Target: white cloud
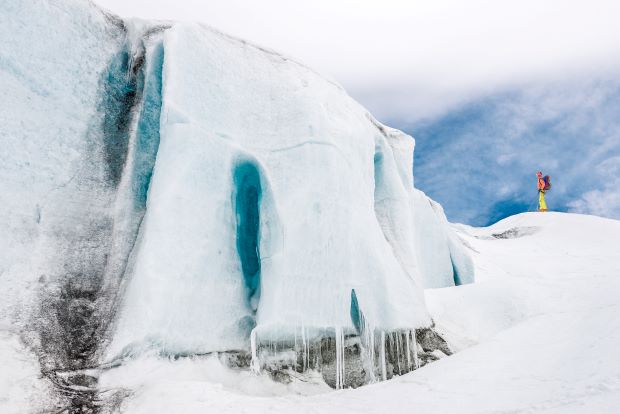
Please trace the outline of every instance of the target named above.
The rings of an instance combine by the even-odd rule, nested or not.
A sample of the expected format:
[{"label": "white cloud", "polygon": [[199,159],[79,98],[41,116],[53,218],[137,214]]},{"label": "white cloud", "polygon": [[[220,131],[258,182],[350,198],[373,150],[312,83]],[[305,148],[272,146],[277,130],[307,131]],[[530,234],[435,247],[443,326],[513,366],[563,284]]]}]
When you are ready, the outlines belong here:
[{"label": "white cloud", "polygon": [[613,218],[620,219],[620,182],[617,182],[615,186],[609,186],[604,190],[595,190],[587,192],[578,199],[569,203],[569,211],[578,213],[589,214]]},{"label": "white cloud", "polygon": [[602,216],[620,219],[620,156],[618,156],[607,159],[594,168],[600,179],[603,189],[598,189],[586,192],[577,199],[568,203],[569,211],[573,212],[597,215]]},{"label": "white cloud", "polygon": [[620,2],[609,0],[574,1],[568,0],[527,0],[508,2],[485,0],[382,1],[338,0],[315,0],[311,2],[292,2],[288,0],[264,0],[259,2],[247,0],[97,0],[99,4],[122,15],[149,18],[202,21],[229,33],[289,54],[337,80],[381,118],[402,118],[411,120],[434,115],[466,100],[523,82],[565,79],[586,74],[599,74],[620,69],[620,26],[616,23],[620,12]]},{"label": "white cloud", "polygon": [[552,177],[553,188],[547,199],[551,209],[562,211],[574,211],[620,218],[620,213],[615,196],[620,190],[620,122],[618,116],[620,105],[620,82],[583,81],[579,83],[550,82],[545,85],[534,85],[476,100],[438,119],[411,125],[398,125],[417,134],[416,184],[443,205],[450,219],[479,225],[536,206],[535,172],[541,170]]}]

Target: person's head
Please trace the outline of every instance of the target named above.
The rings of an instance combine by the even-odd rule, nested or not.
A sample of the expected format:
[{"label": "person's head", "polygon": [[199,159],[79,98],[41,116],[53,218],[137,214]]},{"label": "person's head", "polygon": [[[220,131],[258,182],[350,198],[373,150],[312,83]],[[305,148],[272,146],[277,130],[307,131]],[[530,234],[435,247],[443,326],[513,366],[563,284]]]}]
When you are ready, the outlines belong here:
[{"label": "person's head", "polygon": [[542,177],[542,172],[540,171],[538,172],[537,173],[537,177],[540,178]]}]

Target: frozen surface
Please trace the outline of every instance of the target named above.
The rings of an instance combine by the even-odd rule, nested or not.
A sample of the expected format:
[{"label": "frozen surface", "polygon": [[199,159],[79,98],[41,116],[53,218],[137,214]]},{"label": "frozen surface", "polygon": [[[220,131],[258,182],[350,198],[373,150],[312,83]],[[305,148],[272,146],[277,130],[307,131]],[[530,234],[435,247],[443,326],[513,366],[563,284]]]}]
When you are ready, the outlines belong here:
[{"label": "frozen surface", "polygon": [[[107,14],[86,0],[0,1],[0,148],[0,353],[8,374],[1,376],[3,412],[20,412],[20,406],[36,400],[30,408],[94,410],[97,392],[114,403],[124,386],[105,388],[98,380],[105,368],[148,360],[155,366],[183,357],[202,365],[203,354],[223,351],[247,356],[281,341],[310,344],[329,338],[335,348],[335,383],[344,386],[345,342],[351,346],[351,336],[365,336],[367,351],[374,348],[374,338],[396,338],[431,324],[423,289],[473,281],[468,250],[449,226],[440,208],[414,190],[412,172],[414,139],[379,123],[338,85],[291,59],[197,24],[126,20]],[[408,360],[416,352],[407,341],[393,343]],[[386,357],[378,369],[386,376]]]},{"label": "frozen surface", "polygon": [[[129,30],[122,20],[104,13],[88,2],[73,0],[47,1],[4,1],[0,2],[0,34],[4,40],[0,45],[0,145],[0,204],[0,348],[19,355],[23,366],[13,371],[14,364],[2,364],[9,376],[17,381],[21,372],[38,372],[29,385],[24,379],[2,389],[10,394],[9,402],[21,398],[14,389],[22,387],[33,409],[59,410],[63,402],[46,394],[58,372],[92,366],[98,363],[108,327],[113,317],[118,290],[144,209],[146,193],[143,189],[156,151],[152,144],[153,128],[139,121],[149,118],[148,113],[160,113],[151,104],[150,82],[142,68],[151,65],[140,58],[142,45],[135,46],[129,39]],[[1,412],[26,412],[23,408],[10,405]],[[68,388],[81,386],[69,380]]]},{"label": "frozen surface", "polygon": [[[14,390],[22,388],[34,406],[43,403],[44,394],[31,394],[32,390],[45,390],[41,372],[80,364],[92,359],[89,347],[96,336],[79,346],[65,335],[71,329],[64,322],[84,318],[75,325],[76,330],[87,331],[83,323],[95,302],[87,299],[88,293],[100,288],[106,274],[119,274],[119,267],[114,264],[118,256],[110,255],[116,245],[124,244],[124,236],[112,237],[117,176],[114,161],[117,151],[106,138],[114,135],[116,110],[122,105],[113,93],[106,95],[102,92],[118,78],[114,58],[124,43],[123,26],[121,22],[80,1],[58,1],[42,2],[1,0],[0,5],[0,87],[0,184],[0,348],[20,357],[22,367],[10,356],[1,370],[16,381],[27,372],[37,372],[30,383],[20,379],[15,386],[1,386],[3,392],[9,392],[11,398],[20,398]],[[12,405],[9,412],[25,412]]]},{"label": "frozen surface", "polygon": [[470,255],[472,251],[460,238],[457,231],[450,227],[442,207],[419,190],[415,189],[414,194],[414,217],[416,253],[419,261],[425,288],[436,288],[473,283],[475,273]]},{"label": "frozen surface", "polygon": [[15,298],[30,294],[32,286],[42,275],[49,275],[56,264],[48,262],[56,255],[61,232],[64,224],[85,221],[78,217],[88,215],[90,210],[103,210],[113,197],[101,183],[105,172],[102,150],[90,127],[98,122],[99,84],[109,59],[122,39],[118,30],[99,12],[83,6],[82,2],[73,1],[53,2],[39,2],[1,0],[0,35],[4,40],[0,47],[0,140],[2,147],[0,154],[0,176],[2,180],[0,219],[0,272],[8,290],[0,289],[0,312],[4,317],[9,310],[5,307],[21,302]]},{"label": "frozen surface", "polygon": [[[367,322],[379,330],[411,329],[429,324],[422,293],[422,278],[414,248],[412,157],[413,139],[380,125],[339,87],[298,63],[199,25],[178,24],[165,32],[161,138],[133,273],[129,282],[110,356],[155,346],[167,353],[196,353],[249,348],[250,331],[256,327],[258,339],[275,340],[299,335],[299,329],[354,329],[351,317],[351,293],[354,289]],[[446,226],[438,229],[446,235]]]}]

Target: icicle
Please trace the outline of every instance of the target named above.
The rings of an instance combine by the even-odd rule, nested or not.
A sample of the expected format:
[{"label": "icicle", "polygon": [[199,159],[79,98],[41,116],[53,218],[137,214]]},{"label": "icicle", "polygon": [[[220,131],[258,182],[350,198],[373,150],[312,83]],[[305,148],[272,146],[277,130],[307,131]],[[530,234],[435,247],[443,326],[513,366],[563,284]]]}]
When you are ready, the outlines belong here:
[{"label": "icicle", "polygon": [[307,348],[307,344],[304,325],[302,323],[301,330],[302,340],[303,346],[302,357],[303,371],[307,371],[305,370],[308,369],[307,356],[308,358]]},{"label": "icicle", "polygon": [[[306,331],[306,368],[310,369],[310,337],[308,334],[308,329],[304,328]],[[313,365],[316,367],[316,364]]]},{"label": "icicle", "polygon": [[341,356],[341,369],[342,373],[341,377],[342,381],[342,386],[344,389],[345,383],[345,372],[346,374],[345,365],[345,347],[344,332],[341,327],[340,333],[341,339],[341,350],[340,348]]},{"label": "icicle", "polygon": [[294,370],[297,371],[298,366],[298,362],[297,354],[298,350],[297,333],[297,327],[295,327],[294,330],[294,355],[295,353],[294,362]]},{"label": "icicle", "polygon": [[[306,335],[307,347],[306,362],[308,369],[312,368],[311,354],[311,350],[312,344],[310,338],[310,332],[306,327]],[[314,367],[316,368],[318,365],[318,354],[315,350],[315,360]]]},{"label": "icicle", "polygon": [[411,331],[408,331],[406,335],[406,346],[407,366],[407,371],[409,372],[411,369],[410,349],[410,339]]},{"label": "icicle", "polygon": [[385,333],[383,330],[381,333],[380,355],[381,363],[382,378],[384,381],[387,380],[387,376],[386,357],[385,347],[386,345],[385,337]]},{"label": "icicle", "polygon": [[369,339],[370,359],[372,370],[371,372],[373,381],[376,381],[375,371],[376,349],[375,347],[376,341],[375,331],[374,326],[373,328],[369,333]]},{"label": "icicle", "polygon": [[251,371],[257,374],[261,373],[260,372],[260,364],[257,353],[258,352],[257,347],[257,337],[256,328],[254,328],[251,332]]},{"label": "icicle", "polygon": [[366,338],[368,353],[368,359],[370,378],[371,382],[376,382],[375,371],[375,332],[374,327],[372,327],[368,324],[366,324]]},{"label": "icicle", "polygon": [[415,330],[413,334],[414,346],[414,359],[415,367],[417,370],[420,366],[418,355],[418,347],[417,340],[415,336]]},{"label": "icicle", "polygon": [[340,346],[339,339],[339,335],[338,330],[336,327],[335,338],[335,347],[336,367],[335,371],[336,383],[336,389],[340,389],[340,382],[341,384],[340,377],[340,361],[339,344]]},{"label": "icicle", "polygon": [[401,349],[400,342],[401,336],[399,332],[395,332],[394,334],[396,338],[396,357],[399,375],[401,375],[403,372],[401,368],[401,361],[400,363],[401,357]]},{"label": "icicle", "polygon": [[344,342],[343,331],[341,327],[337,327],[335,330],[336,371],[336,389],[342,389],[344,386]]}]

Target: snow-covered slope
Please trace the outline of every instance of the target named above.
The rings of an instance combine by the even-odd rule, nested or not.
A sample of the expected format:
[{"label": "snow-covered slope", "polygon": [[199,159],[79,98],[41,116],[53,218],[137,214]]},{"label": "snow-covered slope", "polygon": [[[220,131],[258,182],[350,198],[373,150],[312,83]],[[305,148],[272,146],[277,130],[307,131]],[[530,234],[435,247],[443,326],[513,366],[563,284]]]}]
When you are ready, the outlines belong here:
[{"label": "snow-covered slope", "polygon": [[[100,390],[97,383],[102,370],[150,353],[175,358],[225,351],[235,364],[287,375],[315,370],[333,387],[356,386],[410,371],[432,358],[430,349],[424,356],[418,344],[431,340],[450,353],[431,328],[423,288],[473,282],[473,270],[464,245],[449,226],[440,207],[412,187],[413,138],[380,124],[336,83],[287,58],[199,24],[123,20],[102,11],[86,0],[0,1],[0,147],[0,235],[0,347],[5,355],[24,354],[24,371],[40,370],[46,381],[27,376],[35,405],[94,409]],[[41,397],[50,382],[60,399],[57,405]]]},{"label": "snow-covered slope", "polygon": [[[133,381],[145,385],[124,407],[124,412],[139,413],[173,412],[179,406],[184,413],[204,412],[235,413],[241,411],[279,413],[301,412],[348,413],[384,412],[401,413],[616,413],[620,402],[620,222],[591,216],[554,213],[527,213],[508,218],[488,228],[459,227],[459,233],[472,249],[477,278],[476,284],[425,291],[427,302],[438,329],[448,337],[451,344],[461,348],[459,353],[394,380],[358,389],[304,396],[308,391],[295,382],[286,389],[266,385],[257,378],[242,377],[239,373],[218,371],[217,365],[203,371],[189,370],[186,361],[172,362],[162,365],[146,360],[132,370],[134,376],[108,373],[109,385]],[[137,379],[141,370],[149,372],[141,380]]]}]

